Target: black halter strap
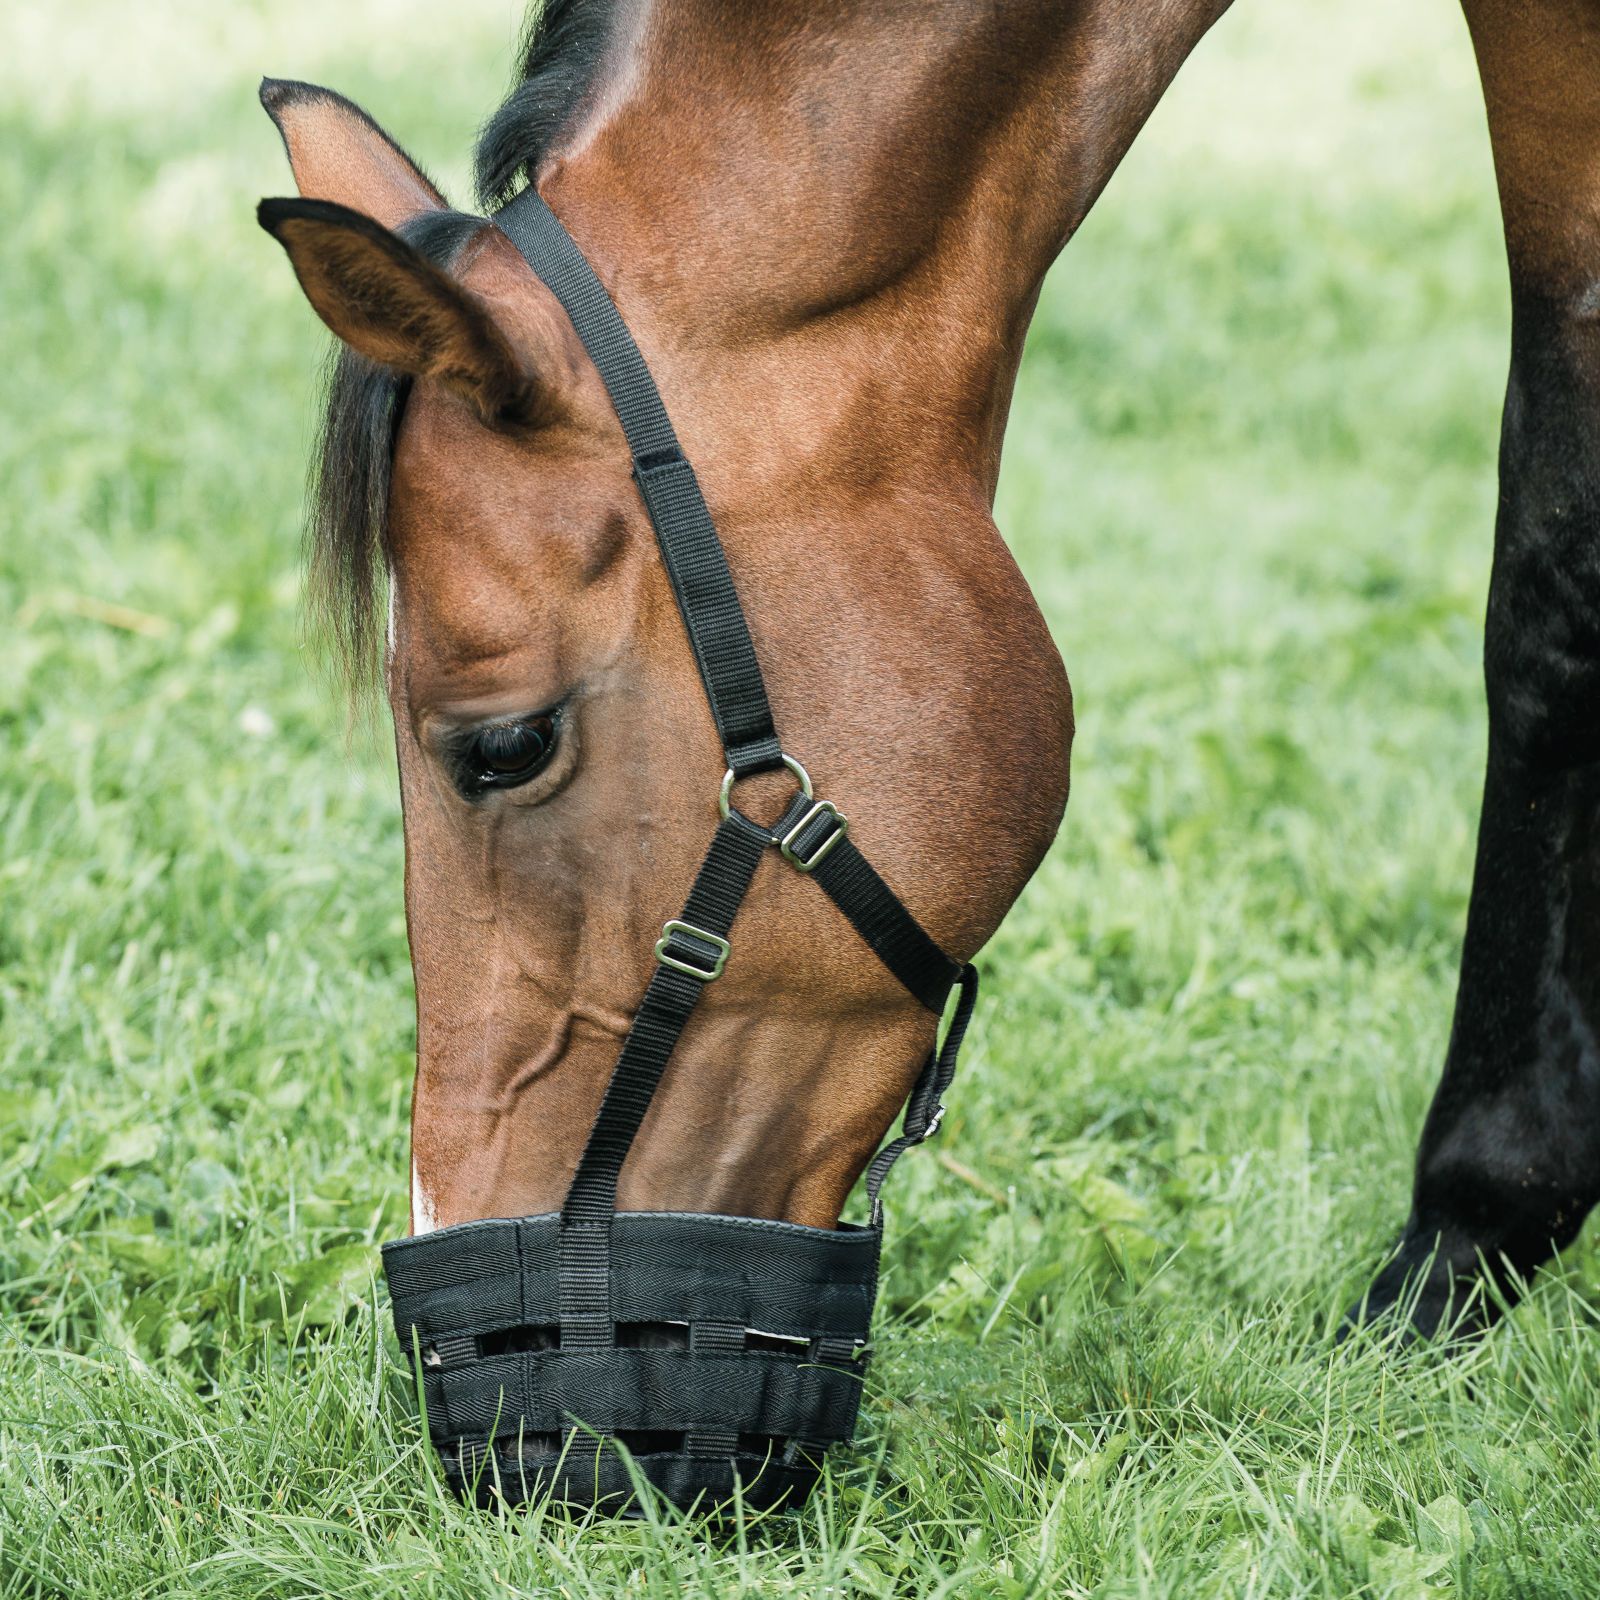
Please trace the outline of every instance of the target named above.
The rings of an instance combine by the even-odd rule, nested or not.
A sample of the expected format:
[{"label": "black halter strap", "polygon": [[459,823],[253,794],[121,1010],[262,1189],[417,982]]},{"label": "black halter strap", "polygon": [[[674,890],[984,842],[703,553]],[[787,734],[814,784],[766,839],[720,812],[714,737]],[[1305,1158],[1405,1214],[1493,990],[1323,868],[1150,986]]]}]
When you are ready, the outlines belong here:
[{"label": "black halter strap", "polygon": [[561,303],[604,382],[632,453],[634,473],[653,523],[730,768],[739,777],[779,766],[782,757],[761,671],[723,551],[693,470],[684,456],[652,376],[620,314],[582,252],[537,192],[529,188],[494,218]]},{"label": "black halter strap", "polygon": [[[634,475],[654,529],[724,748],[728,767],[721,798],[723,816],[680,916],[666,924],[656,947],[657,966],[630,1027],[561,1212],[559,1275],[562,1348],[603,1349],[616,1342],[611,1303],[611,1236],[619,1175],[678,1039],[707,983],[719,976],[730,954],[729,934],[763,852],[773,844],[799,873],[816,879],[894,976],[929,1010],[941,1014],[953,986],[960,994],[941,1045],[931,1053],[907,1103],[902,1133],[879,1150],[867,1173],[875,1225],[881,1185],[899,1154],[935,1132],[976,995],[977,972],[945,955],[847,836],[849,823],[830,802],[814,800],[805,772],[781,749],[754,646],[722,548],[694,472],[683,454],[648,368],[614,304],[577,245],[538,193],[529,187],[494,218],[562,305],[605,384],[632,452]],[[751,821],[728,802],[736,779],[787,764],[800,780],[803,790],[772,829]]]}]

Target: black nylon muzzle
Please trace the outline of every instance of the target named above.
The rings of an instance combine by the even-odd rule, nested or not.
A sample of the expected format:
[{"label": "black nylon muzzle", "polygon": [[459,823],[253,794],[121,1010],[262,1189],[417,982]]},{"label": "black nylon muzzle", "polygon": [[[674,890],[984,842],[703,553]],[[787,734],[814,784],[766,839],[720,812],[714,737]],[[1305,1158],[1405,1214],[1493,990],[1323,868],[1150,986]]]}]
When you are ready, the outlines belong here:
[{"label": "black nylon muzzle", "polygon": [[400,1345],[419,1353],[428,1427],[453,1489],[486,1504],[499,1495],[514,1503],[541,1496],[621,1511],[633,1500],[635,1485],[612,1439],[626,1445],[638,1476],[678,1504],[725,1501],[739,1485],[753,1509],[801,1502],[813,1484],[827,1446],[851,1438],[859,1405],[881,1237],[878,1227],[824,1230],[749,1218],[661,1213],[621,1213],[613,1224],[610,1294],[618,1342],[610,1349],[563,1349],[559,1342],[559,1215],[469,1223],[383,1247]]},{"label": "black nylon muzzle", "polygon": [[[936,1131],[976,996],[977,974],[940,950],[857,847],[837,806],[814,799],[808,774],[780,745],[751,636],[713,523],[645,363],[603,286],[554,214],[530,187],[494,219],[564,307],[606,385],[633,455],[635,480],[655,531],[727,758],[718,825],[684,907],[656,943],[657,966],[637,1009],[560,1214],[465,1223],[382,1247],[401,1351],[417,1360],[428,1428],[453,1489],[483,1504],[545,1498],[626,1513],[647,1484],[676,1505],[714,1507],[739,1491],[750,1509],[799,1506],[816,1481],[827,1447],[851,1439],[860,1403],[882,1234],[881,1185],[899,1154]],[[959,992],[943,1041],[930,1055],[907,1103],[902,1133],[877,1153],[867,1172],[871,1225],[819,1229],[766,1219],[677,1213],[617,1213],[619,1174],[682,1030],[705,989],[734,957],[730,932],[758,865],[770,848],[825,891],[901,985],[935,1015]],[[729,803],[737,779],[783,765],[802,788],[777,825],[763,828]]]}]

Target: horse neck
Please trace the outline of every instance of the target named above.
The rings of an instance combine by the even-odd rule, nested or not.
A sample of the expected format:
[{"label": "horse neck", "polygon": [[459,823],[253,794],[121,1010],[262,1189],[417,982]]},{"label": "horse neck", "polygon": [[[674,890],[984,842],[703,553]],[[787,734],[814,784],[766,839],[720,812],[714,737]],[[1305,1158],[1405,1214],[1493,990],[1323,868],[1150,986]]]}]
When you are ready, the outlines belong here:
[{"label": "horse neck", "polygon": [[814,0],[636,0],[619,8],[612,38],[583,110],[542,163],[538,183],[600,267],[668,387],[714,396],[703,445],[737,451],[747,480],[773,449],[789,467],[816,448],[867,450],[858,425],[870,414],[879,452],[913,469],[934,458],[945,472],[965,468],[992,499],[1004,421],[1023,339],[1045,270],[1082,219],[1178,66],[1228,0],[1006,0],[978,7],[965,0],[814,4]]}]

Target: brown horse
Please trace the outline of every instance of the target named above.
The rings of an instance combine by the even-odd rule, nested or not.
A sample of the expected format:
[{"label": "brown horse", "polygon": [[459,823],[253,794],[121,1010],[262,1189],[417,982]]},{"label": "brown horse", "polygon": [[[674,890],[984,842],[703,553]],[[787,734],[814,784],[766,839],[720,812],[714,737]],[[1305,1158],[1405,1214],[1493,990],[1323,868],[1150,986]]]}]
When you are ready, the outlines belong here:
[{"label": "brown horse", "polygon": [[[928,932],[962,960],[987,940],[1050,844],[1067,799],[1072,699],[1054,644],[990,517],[1013,378],[1042,278],[1224,0],[851,0],[823,7],[786,0],[551,0],[529,38],[521,83],[482,134],[477,177],[486,206],[535,184],[589,256],[648,358],[714,511],[787,738]],[[502,234],[459,212],[360,110],[325,90],[274,81],[263,88],[303,196],[332,206],[279,209],[271,222],[315,310],[343,342],[321,463],[313,575],[357,670],[378,652],[375,567],[389,578],[384,672],[399,751],[419,1032],[413,1123],[413,1230],[559,1206],[642,986],[657,931],[681,901],[713,817],[722,756],[605,391],[562,309]],[[1457,1016],[1444,1081],[1423,1137],[1413,1216],[1369,1303],[1385,1308],[1417,1280],[1416,1325],[1433,1330],[1464,1277],[1512,1282],[1572,1236],[1600,1186],[1600,765],[1600,320],[1600,6],[1593,0],[1466,0],[1488,102],[1511,263],[1515,324],[1487,653],[1492,748]],[[774,861],[760,868],[740,925],[740,954],[691,1021],[622,1175],[621,1208],[727,1212],[830,1227],[912,1081],[935,1024],[862,950],[826,898],[776,893]]]}]

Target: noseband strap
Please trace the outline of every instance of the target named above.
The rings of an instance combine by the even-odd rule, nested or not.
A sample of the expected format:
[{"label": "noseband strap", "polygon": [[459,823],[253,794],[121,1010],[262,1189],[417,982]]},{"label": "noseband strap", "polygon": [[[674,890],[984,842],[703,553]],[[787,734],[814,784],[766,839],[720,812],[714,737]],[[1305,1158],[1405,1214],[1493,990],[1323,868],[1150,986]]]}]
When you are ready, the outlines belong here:
[{"label": "noseband strap", "polygon": [[[521,1325],[535,1326],[551,1300],[559,1342],[554,1349],[520,1358],[521,1399],[498,1377],[480,1333],[467,1342],[441,1336],[443,1322],[461,1315],[452,1286],[467,1268],[442,1253],[448,1235],[475,1228],[468,1251],[490,1249],[482,1223],[384,1247],[399,1331],[429,1341],[443,1370],[433,1383],[447,1416],[441,1446],[453,1451],[457,1470],[524,1420],[561,1415],[581,1417],[590,1436],[681,1421],[685,1447],[647,1475],[670,1495],[732,1483],[709,1472],[708,1459],[748,1465],[749,1438],[786,1439],[777,1479],[803,1493],[805,1474],[796,1451],[819,1454],[853,1427],[862,1345],[875,1282],[883,1182],[900,1153],[936,1132],[977,993],[977,970],[948,958],[860,851],[836,805],[813,796],[809,777],[779,742],[758,659],[723,549],[692,466],[684,456],[651,374],[610,296],[560,221],[530,186],[494,218],[564,308],[607,388],[632,454],[634,476],[654,530],[727,759],[721,819],[680,916],[667,923],[656,947],[657,964],[627,1034],[559,1216],[493,1226],[513,1229]],[[867,1170],[870,1229],[815,1230],[749,1219],[665,1216],[683,1250],[723,1253],[732,1227],[759,1234],[772,1281],[741,1310],[734,1297],[688,1312],[689,1348],[671,1352],[622,1349],[626,1302],[645,1223],[616,1214],[619,1176],[680,1036],[704,990],[730,958],[733,923],[768,846],[824,890],[894,977],[928,1010],[941,1016],[953,987],[958,1001],[908,1100],[901,1133],[881,1148]],[[779,1337],[809,1339],[808,1357],[795,1365],[756,1347],[777,1320],[792,1252],[804,1248],[815,1255],[818,1287],[851,1282],[866,1303],[805,1322]],[[783,765],[796,775],[802,790],[773,827],[759,825],[728,802],[737,779]],[[615,1396],[646,1379],[656,1397],[631,1411]],[[554,1244],[553,1276],[530,1275],[526,1256]],[[745,1401],[733,1404],[726,1384],[752,1382],[751,1372],[765,1373]],[[570,1481],[567,1468],[540,1468],[547,1484]],[[482,1281],[502,1282],[509,1266],[482,1269]],[[699,1258],[685,1272],[690,1286],[709,1264]],[[484,1326],[506,1328],[509,1309]]]}]

